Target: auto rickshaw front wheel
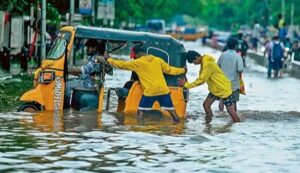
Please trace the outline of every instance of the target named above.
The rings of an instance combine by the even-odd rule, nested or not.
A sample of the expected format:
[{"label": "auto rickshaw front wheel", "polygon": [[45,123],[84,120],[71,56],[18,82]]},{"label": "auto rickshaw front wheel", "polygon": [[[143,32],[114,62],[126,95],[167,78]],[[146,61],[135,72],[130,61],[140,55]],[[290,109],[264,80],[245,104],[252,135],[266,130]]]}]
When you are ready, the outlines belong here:
[{"label": "auto rickshaw front wheel", "polygon": [[40,106],[36,103],[32,103],[28,102],[27,103],[23,103],[18,109],[18,112],[34,112],[39,111],[41,110]]}]

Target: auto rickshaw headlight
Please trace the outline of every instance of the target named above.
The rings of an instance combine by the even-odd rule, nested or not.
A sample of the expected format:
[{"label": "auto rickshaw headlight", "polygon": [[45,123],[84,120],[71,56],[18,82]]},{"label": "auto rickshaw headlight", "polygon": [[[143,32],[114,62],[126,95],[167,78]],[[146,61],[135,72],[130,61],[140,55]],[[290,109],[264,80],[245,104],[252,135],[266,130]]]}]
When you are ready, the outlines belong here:
[{"label": "auto rickshaw headlight", "polygon": [[55,72],[53,71],[41,71],[39,75],[39,77],[38,82],[42,84],[48,84],[54,80],[55,76]]}]

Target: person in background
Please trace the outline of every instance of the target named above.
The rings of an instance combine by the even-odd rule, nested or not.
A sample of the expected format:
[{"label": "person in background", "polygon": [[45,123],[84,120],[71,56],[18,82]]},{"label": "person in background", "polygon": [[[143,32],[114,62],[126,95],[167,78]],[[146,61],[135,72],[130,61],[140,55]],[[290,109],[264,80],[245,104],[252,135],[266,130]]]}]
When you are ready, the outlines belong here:
[{"label": "person in background", "polygon": [[122,69],[134,71],[138,76],[141,85],[143,90],[143,94],[139,104],[137,112],[138,112],[138,117],[141,117],[143,115],[144,111],[151,110],[153,105],[155,101],[158,101],[162,109],[164,109],[169,112],[174,122],[181,122],[175,110],[171,99],[170,92],[164,77],[163,74],[164,73],[171,75],[178,75],[186,73],[187,69],[183,68],[172,67],[170,66],[160,58],[156,57],[152,55],[147,55],[144,44],[138,44],[133,47],[134,55],[134,60],[130,61],[114,60],[116,59],[111,58],[109,54],[104,54],[104,57],[111,66]]},{"label": "person in background", "polygon": [[[227,42],[227,46],[228,50],[227,50],[221,54],[219,59],[217,63],[221,69],[225,74],[230,81],[231,82],[232,94],[232,101],[236,112],[237,110],[237,102],[239,101],[240,87],[240,76],[244,69],[243,61],[241,56],[236,52],[236,48],[238,44],[238,40],[236,38],[232,37],[230,38],[229,38]],[[223,104],[222,99],[219,103],[219,107],[222,112],[223,110]]]},{"label": "person in background", "polygon": [[283,25],[279,30],[278,34],[280,41],[284,43],[287,36],[288,30],[288,26],[287,28],[286,23],[283,23]]},{"label": "person in background", "polygon": [[257,52],[258,42],[259,41],[261,28],[259,23],[256,21],[254,23],[252,37],[252,47],[255,52]]},{"label": "person in background", "polygon": [[232,24],[231,29],[231,34],[233,35],[237,35],[238,32],[240,28],[239,24],[236,22]]},{"label": "person in background", "polygon": [[280,12],[277,16],[278,19],[277,28],[279,30],[284,27],[284,23],[285,23],[283,16]]},{"label": "person in background", "polygon": [[281,72],[280,71],[282,68],[284,57],[284,48],[283,44],[279,41],[279,37],[278,36],[274,36],[272,39],[272,40],[268,45],[266,50],[268,51],[268,55],[269,63],[268,68],[268,72],[267,74],[269,79],[271,76],[271,71],[273,68],[274,72],[274,77],[278,77],[278,75],[281,76]]},{"label": "person in background", "polygon": [[200,69],[198,78],[193,82],[189,83],[184,79],[179,79],[179,85],[189,89],[196,87],[205,83],[207,83],[208,87],[209,93],[204,102],[203,101],[203,106],[206,114],[205,119],[206,123],[210,123],[212,119],[213,113],[211,107],[215,100],[222,100],[227,110],[234,122],[240,122],[240,119],[237,114],[234,107],[232,99],[232,94],[231,83],[230,81],[215,62],[215,60],[212,56],[208,55],[200,55],[198,52],[190,50],[186,55],[187,62],[197,65],[201,65],[201,69]]},{"label": "person in background", "polygon": [[249,47],[247,43],[243,38],[243,34],[241,33],[239,33],[237,39],[238,37],[238,42],[236,50],[237,50],[237,53],[239,53],[243,61],[244,68],[246,65],[246,60],[245,60],[247,55],[247,51]]},{"label": "person in background", "polygon": [[300,61],[300,51],[299,40],[295,40],[293,41],[292,50],[292,60],[295,61]]}]

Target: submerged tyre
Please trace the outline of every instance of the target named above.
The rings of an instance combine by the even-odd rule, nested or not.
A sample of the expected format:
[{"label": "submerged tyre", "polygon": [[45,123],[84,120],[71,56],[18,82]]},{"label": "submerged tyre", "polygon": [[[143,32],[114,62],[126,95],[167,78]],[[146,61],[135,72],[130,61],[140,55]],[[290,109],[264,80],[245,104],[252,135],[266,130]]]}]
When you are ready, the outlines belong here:
[{"label": "submerged tyre", "polygon": [[18,109],[18,112],[33,112],[40,111],[40,109],[39,105],[38,105],[34,103],[26,103],[22,104]]}]

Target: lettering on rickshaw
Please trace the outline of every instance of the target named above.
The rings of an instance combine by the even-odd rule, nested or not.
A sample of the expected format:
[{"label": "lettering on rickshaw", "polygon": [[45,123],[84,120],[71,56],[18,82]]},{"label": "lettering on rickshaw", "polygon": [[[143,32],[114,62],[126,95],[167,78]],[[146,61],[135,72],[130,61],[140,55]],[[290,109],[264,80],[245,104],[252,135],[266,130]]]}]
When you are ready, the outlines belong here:
[{"label": "lettering on rickshaw", "polygon": [[60,108],[62,97],[62,86],[61,77],[56,77],[55,80],[54,98],[54,110],[59,110]]}]

